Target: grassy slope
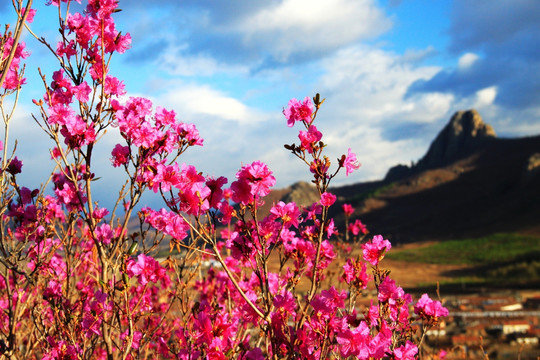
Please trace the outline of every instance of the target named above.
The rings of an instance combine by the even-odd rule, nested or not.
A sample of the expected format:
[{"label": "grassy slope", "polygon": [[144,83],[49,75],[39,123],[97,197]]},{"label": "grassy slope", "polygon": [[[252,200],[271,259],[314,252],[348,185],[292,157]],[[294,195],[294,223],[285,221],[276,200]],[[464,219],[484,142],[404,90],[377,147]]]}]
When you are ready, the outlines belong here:
[{"label": "grassy slope", "polygon": [[440,242],[413,250],[402,250],[392,251],[388,253],[387,257],[398,260],[410,261],[441,264],[454,264],[485,265],[497,262],[506,262],[519,260],[536,259],[540,259],[540,238],[534,236],[530,236],[514,234],[495,234],[490,236],[474,239],[453,240]]},{"label": "grassy slope", "polygon": [[474,239],[453,240],[441,242],[411,250],[392,250],[387,254],[387,258],[405,261],[436,264],[462,264],[471,266],[469,272],[461,274],[456,274],[456,282],[473,277],[477,280],[492,282],[534,282],[540,280],[540,237],[512,234],[495,234],[490,236]]}]

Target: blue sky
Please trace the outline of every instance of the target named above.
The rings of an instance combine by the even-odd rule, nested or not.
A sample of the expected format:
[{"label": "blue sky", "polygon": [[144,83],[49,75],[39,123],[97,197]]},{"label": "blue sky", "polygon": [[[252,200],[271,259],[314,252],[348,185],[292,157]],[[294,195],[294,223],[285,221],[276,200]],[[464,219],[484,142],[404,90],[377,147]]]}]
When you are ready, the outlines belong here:
[{"label": "blue sky", "polygon": [[[156,105],[174,109],[182,121],[195,123],[205,139],[205,146],[192,151],[180,160],[192,164],[207,174],[232,178],[241,165],[256,160],[265,161],[275,173],[278,188],[309,178],[309,171],[283,149],[283,144],[297,142],[297,129],[289,129],[281,112],[290,98],[303,98],[319,92],[327,100],[320,112],[318,127],[324,134],[331,160],[352,149],[363,166],[355,174],[336,178],[335,185],[383,178],[390,166],[418,160],[454,112],[475,107],[500,136],[510,137],[540,134],[540,2],[536,0],[436,0],[331,0],[319,1],[303,0],[231,1],[207,0],[163,0],[158,1],[120,1],[121,12],[116,16],[119,31],[130,33],[133,39],[132,50],[113,59],[112,74],[124,80],[129,95],[149,97]],[[51,164],[44,150],[49,143],[28,115],[36,110],[30,102],[44,93],[35,69],[39,66],[50,76],[55,69],[52,56],[27,34],[23,38],[32,54],[27,63],[28,86],[22,90],[17,122],[12,132],[20,141],[18,152],[23,159],[28,180]],[[38,12],[32,30],[56,44],[55,9],[35,1]],[[114,134],[103,140],[103,170],[114,178],[121,175],[107,165],[116,140]],[[6,2],[1,2],[0,17],[3,22],[13,20]]]}]

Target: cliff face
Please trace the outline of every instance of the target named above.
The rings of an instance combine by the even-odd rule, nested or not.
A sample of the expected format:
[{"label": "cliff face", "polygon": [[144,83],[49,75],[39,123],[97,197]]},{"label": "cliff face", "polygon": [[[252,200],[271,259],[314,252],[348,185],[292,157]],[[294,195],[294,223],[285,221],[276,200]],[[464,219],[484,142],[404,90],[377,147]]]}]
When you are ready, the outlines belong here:
[{"label": "cliff face", "polygon": [[425,156],[420,160],[416,166],[418,170],[422,170],[440,167],[446,165],[475,150],[489,139],[495,138],[496,134],[492,127],[484,122],[479,114],[475,109],[456,112],[452,117],[449,122],[441,131],[432,143]]},{"label": "cliff face", "polygon": [[496,134],[492,127],[484,122],[479,114],[476,110],[472,109],[471,110],[461,111],[455,113],[447,124],[440,132],[431,144],[426,154],[419,160],[417,164],[411,167],[404,165],[398,165],[390,169],[386,175],[385,180],[394,181],[411,175],[420,171],[442,167],[462,158],[467,156],[492,139],[496,138]]}]

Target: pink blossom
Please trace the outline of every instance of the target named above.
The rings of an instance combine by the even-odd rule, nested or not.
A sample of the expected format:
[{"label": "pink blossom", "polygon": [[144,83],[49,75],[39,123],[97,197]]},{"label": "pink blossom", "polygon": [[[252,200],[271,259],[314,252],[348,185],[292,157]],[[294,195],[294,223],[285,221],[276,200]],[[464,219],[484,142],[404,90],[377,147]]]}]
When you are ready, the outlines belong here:
[{"label": "pink blossom", "polygon": [[173,163],[172,165],[166,165],[161,163],[156,166],[156,174],[152,181],[154,182],[152,187],[153,191],[157,193],[160,188],[164,192],[168,192],[171,188],[176,187],[180,184],[181,179],[180,175],[180,171],[177,163]]},{"label": "pink blossom", "polygon": [[100,220],[109,214],[109,211],[105,208],[96,208],[93,213],[93,218],[97,220]]},{"label": "pink blossom", "polygon": [[[132,339],[132,342],[131,347],[134,349],[138,349],[140,346],[140,340],[142,339],[143,335],[140,331],[134,331]],[[123,340],[124,340],[128,337],[129,333],[129,330],[127,330],[120,334],[120,338]]]},{"label": "pink blossom", "polygon": [[353,208],[351,204],[348,204],[346,203],[342,205],[342,208],[345,214],[345,216],[350,216],[354,213],[355,209]]},{"label": "pink blossom", "polygon": [[273,300],[274,305],[277,310],[281,311],[285,311],[289,313],[294,315],[295,313],[296,307],[296,303],[295,299],[293,295],[290,291],[285,291],[284,290],[283,295],[276,295]]},{"label": "pink blossom", "polygon": [[360,289],[365,289],[372,278],[368,274],[366,268],[366,264],[357,260],[348,259],[346,263],[343,267],[344,273],[343,278],[347,284],[351,284]]},{"label": "pink blossom", "polygon": [[372,240],[362,245],[363,253],[363,258],[374,266],[377,266],[379,262],[383,259],[385,252],[391,248],[391,243],[380,235],[375,235]]},{"label": "pink blossom", "polygon": [[172,237],[177,240],[182,240],[187,237],[190,229],[190,225],[180,216],[172,212],[168,212],[164,209],[157,211],[153,210],[149,208],[145,208],[140,211],[146,214],[144,221],[148,223],[152,226],[157,230],[164,232]]},{"label": "pink blossom", "polygon": [[293,226],[298,228],[299,224],[300,211],[296,203],[292,202],[286,204],[282,201],[272,207],[270,211],[272,214],[281,219],[282,219],[284,227],[288,227]]},{"label": "pink blossom", "polygon": [[396,285],[395,281],[386,276],[379,286],[378,300],[381,302],[386,302],[395,307],[399,303],[409,303],[413,300],[410,294],[405,294],[404,290],[400,287]]},{"label": "pink blossom", "polygon": [[346,176],[347,176],[355,170],[357,170],[360,166],[360,165],[357,160],[356,154],[351,152],[351,151],[350,147],[348,150],[348,154],[344,161],[343,166],[345,167],[346,171]]},{"label": "pink blossom", "polygon": [[113,237],[113,232],[109,224],[103,224],[95,228],[95,233],[97,240],[101,242],[106,245],[110,244]]},{"label": "pink blossom", "polygon": [[118,78],[108,75],[107,74],[104,85],[104,90],[105,94],[119,96],[126,94],[124,82],[119,80]]},{"label": "pink blossom", "polygon": [[284,114],[287,120],[287,126],[292,127],[296,121],[304,121],[308,124],[311,124],[311,116],[313,112],[313,105],[310,98],[306,97],[303,102],[301,102],[295,98],[290,100],[287,108],[283,110],[283,114]]},{"label": "pink blossom", "polygon": [[358,219],[357,219],[352,223],[350,223],[348,227],[348,231],[352,233],[355,237],[356,236],[360,233],[364,234],[364,235],[368,233],[367,227]]},{"label": "pink blossom", "polygon": [[233,192],[233,201],[246,204],[256,199],[256,200],[269,194],[271,187],[275,185],[275,178],[267,165],[259,161],[256,161],[251,164],[244,165],[236,175],[237,180],[231,184],[231,189]]},{"label": "pink blossom", "polygon": [[112,151],[112,156],[111,160],[114,167],[118,167],[127,164],[129,160],[129,156],[130,150],[128,146],[123,146],[119,144],[118,143]]},{"label": "pink blossom", "polygon": [[325,193],[321,194],[321,198],[320,202],[322,206],[327,207],[331,206],[336,200],[336,196],[328,192],[323,192]]},{"label": "pink blossom", "polygon": [[121,35],[117,37],[115,50],[120,54],[122,54],[127,50],[131,48],[131,44],[132,40],[130,33],[126,33],[125,35]]},{"label": "pink blossom", "polygon": [[314,151],[314,144],[318,143],[321,139],[323,134],[319,131],[317,129],[314,125],[310,125],[312,126],[309,126],[308,131],[300,131],[298,136],[301,141],[301,145],[303,149],[306,149],[311,155]]},{"label": "pink blossom", "polygon": [[88,101],[89,100],[89,96],[92,90],[85,80],[80,85],[72,87],[74,94],[78,101],[83,102],[83,103]]},{"label": "pink blossom", "polygon": [[159,106],[156,108],[155,115],[156,125],[159,126],[166,126],[174,124],[176,120],[176,114],[174,110],[169,111]]},{"label": "pink blossom", "polygon": [[224,192],[222,188],[228,181],[225,177],[222,176],[216,179],[212,178],[208,178],[206,181],[206,185],[210,191],[209,202],[209,207],[212,208],[218,209],[224,196]]},{"label": "pink blossom", "polygon": [[133,259],[129,259],[127,266],[127,272],[128,276],[132,277],[137,276],[139,284],[144,286],[149,282],[156,282],[166,277],[166,270],[153,258],[144,254],[139,254],[136,263]]},{"label": "pink blossom", "polygon": [[64,42],[60,41],[57,44],[56,54],[61,57],[65,55],[69,60],[71,56],[73,56],[77,54],[77,52],[75,42],[74,40],[70,40],[70,42],[66,45]]},{"label": "pink blossom", "polygon": [[175,123],[174,128],[180,138],[186,140],[189,146],[196,146],[194,145],[203,146],[203,140],[200,136],[195,124]]},{"label": "pink blossom", "polygon": [[333,314],[340,308],[344,307],[344,300],[348,297],[345,291],[338,292],[333,285],[329,290],[322,290],[320,294],[316,295],[313,299],[310,304],[318,315],[325,318],[329,318]]},{"label": "pink blossom", "polygon": [[[37,11],[36,9],[29,9],[28,11],[28,15],[26,20],[28,23],[32,23],[34,19],[34,17]],[[26,7],[23,7],[21,10],[21,14],[25,14],[26,10]]]},{"label": "pink blossom", "polygon": [[415,360],[416,358],[416,354],[418,353],[418,349],[417,346],[408,340],[407,340],[406,344],[403,345],[395,349],[394,350],[393,355],[394,353],[394,359],[399,360]]},{"label": "pink blossom", "polygon": [[54,124],[64,125],[67,121],[75,116],[74,110],[69,107],[62,104],[56,104],[48,108],[49,116],[47,120],[49,124],[53,125]]},{"label": "pink blossom", "polygon": [[[25,42],[20,42],[17,46],[13,59],[7,72],[6,77],[2,86],[5,89],[10,90],[14,90],[25,84],[26,80],[19,72],[20,64],[21,59],[27,58],[30,54],[24,50],[25,46]],[[9,55],[12,49],[15,40],[11,37],[7,37],[7,40],[3,44],[2,48],[3,52],[0,53],[0,61],[4,61]]]},{"label": "pink blossom", "polygon": [[336,338],[339,345],[339,350],[342,356],[346,358],[353,357],[361,359],[368,359],[370,354],[369,352],[370,330],[366,323],[362,321],[359,326],[353,329],[347,329],[338,333]]},{"label": "pink blossom", "polygon": [[418,301],[414,308],[414,312],[421,317],[428,320],[432,319],[436,321],[439,317],[443,317],[448,316],[448,310],[444,307],[442,305],[440,301],[433,301],[427,294],[423,294],[421,298]]}]

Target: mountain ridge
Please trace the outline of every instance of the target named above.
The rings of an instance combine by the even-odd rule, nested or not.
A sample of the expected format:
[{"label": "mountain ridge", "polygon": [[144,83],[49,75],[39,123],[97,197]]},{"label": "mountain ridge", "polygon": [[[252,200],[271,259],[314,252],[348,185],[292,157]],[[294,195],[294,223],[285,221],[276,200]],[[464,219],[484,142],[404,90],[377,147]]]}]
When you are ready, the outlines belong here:
[{"label": "mountain ridge", "polygon": [[[540,152],[540,135],[518,138],[498,138],[492,127],[484,122],[476,110],[468,110],[455,113],[431,144],[425,155],[413,166],[398,165],[390,169],[384,179],[331,188],[331,192],[338,196],[338,201],[331,211],[338,224],[344,224],[340,204],[351,203],[356,210],[353,216],[361,219],[368,227],[372,234],[382,234],[397,244],[421,241],[482,236],[498,232],[514,232],[540,235]],[[267,203],[289,200],[296,189],[294,184],[289,191],[280,190],[280,196],[271,196]],[[302,191],[306,194],[306,188],[303,184]]]}]

